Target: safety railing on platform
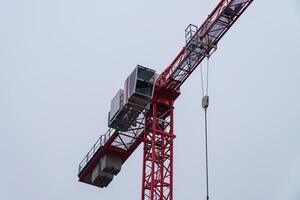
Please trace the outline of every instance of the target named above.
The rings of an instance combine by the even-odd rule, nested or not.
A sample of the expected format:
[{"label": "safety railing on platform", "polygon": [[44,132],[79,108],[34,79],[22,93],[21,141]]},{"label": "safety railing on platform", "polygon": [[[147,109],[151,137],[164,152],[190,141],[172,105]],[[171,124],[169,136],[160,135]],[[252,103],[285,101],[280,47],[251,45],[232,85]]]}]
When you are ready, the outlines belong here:
[{"label": "safety railing on platform", "polygon": [[78,174],[82,173],[81,172],[88,163],[92,157],[93,157],[100,147],[104,146],[107,141],[111,136],[114,132],[115,130],[111,128],[109,128],[107,132],[105,134],[100,136],[99,138],[89,151],[82,160],[79,165]]}]

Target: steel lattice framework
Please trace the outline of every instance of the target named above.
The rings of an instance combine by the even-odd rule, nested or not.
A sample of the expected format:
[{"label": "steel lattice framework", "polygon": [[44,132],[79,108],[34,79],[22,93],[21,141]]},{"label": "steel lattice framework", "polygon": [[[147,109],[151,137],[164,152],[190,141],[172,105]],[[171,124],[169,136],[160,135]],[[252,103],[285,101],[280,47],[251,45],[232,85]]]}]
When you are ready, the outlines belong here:
[{"label": "steel lattice framework", "polygon": [[151,109],[147,116],[146,121],[145,131],[144,138],[144,147],[143,170],[142,200],[149,199],[159,199],[163,200],[172,199],[173,191],[173,140],[175,137],[173,131],[173,102],[172,98],[167,98],[163,96],[154,96],[153,103]]},{"label": "steel lattice framework", "polygon": [[[197,30],[176,57],[169,67],[165,69],[158,79],[157,83],[159,87],[165,89],[171,93],[179,90],[181,86],[197,67],[205,57],[210,56],[216,49],[218,42],[231,27],[236,21],[252,2],[254,0],[221,0],[217,6],[211,13],[202,25]],[[225,12],[229,10],[237,11],[235,15],[229,15]]]},{"label": "steel lattice framework", "polygon": [[[170,65],[159,77],[155,85],[157,85],[151,109],[147,116],[147,122],[145,130],[144,148],[142,200],[173,200],[173,145],[174,133],[173,104],[180,93],[179,91],[181,86],[199,65],[205,57],[210,57],[217,47],[218,42],[236,21],[252,2],[254,0],[222,0],[207,18],[200,28],[195,31],[190,38],[187,38],[185,47],[179,53]],[[159,112],[160,107],[165,107],[165,112]],[[235,11],[234,15],[226,12]]]},{"label": "steel lattice framework", "polygon": [[80,181],[85,182],[88,175],[95,166],[105,154],[110,153],[118,154],[125,162],[140,144],[144,142],[143,165],[142,188],[141,200],[173,200],[173,141],[175,137],[174,132],[174,103],[180,94],[180,88],[183,84],[204,59],[211,56],[216,49],[219,41],[254,0],[221,0],[214,10],[208,16],[202,25],[198,28],[194,25],[195,31],[189,31],[186,35],[186,44],[171,63],[161,74],[156,81],[153,99],[149,110],[144,110],[129,131],[125,132],[109,129],[105,135],[101,136],[84,158],[80,164],[78,176]]}]

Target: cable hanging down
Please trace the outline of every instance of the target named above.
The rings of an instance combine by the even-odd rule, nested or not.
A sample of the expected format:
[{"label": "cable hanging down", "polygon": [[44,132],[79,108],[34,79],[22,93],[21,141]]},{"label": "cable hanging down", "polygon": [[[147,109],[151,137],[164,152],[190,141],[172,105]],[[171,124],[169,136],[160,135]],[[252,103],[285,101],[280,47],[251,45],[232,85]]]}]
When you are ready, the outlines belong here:
[{"label": "cable hanging down", "polygon": [[204,91],[204,83],[203,74],[203,70],[202,66],[200,66],[201,70],[201,74],[202,94],[202,108],[204,109],[205,125],[205,153],[206,171],[206,199],[209,200],[209,174],[208,155],[208,139],[207,120],[207,110],[209,105],[208,86],[209,68],[209,57],[207,57],[206,77],[206,91]]}]

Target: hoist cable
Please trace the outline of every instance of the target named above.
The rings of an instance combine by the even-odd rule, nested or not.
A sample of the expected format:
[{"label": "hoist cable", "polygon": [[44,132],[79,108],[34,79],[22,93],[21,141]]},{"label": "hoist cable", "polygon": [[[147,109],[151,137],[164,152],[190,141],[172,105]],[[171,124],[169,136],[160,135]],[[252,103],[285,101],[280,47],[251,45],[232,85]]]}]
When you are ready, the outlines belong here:
[{"label": "hoist cable", "polygon": [[[205,146],[206,162],[206,188],[207,200],[209,200],[209,167],[208,150],[208,128],[207,117],[207,113],[208,103],[207,106],[204,110],[205,118]],[[209,57],[207,57],[207,74],[206,90],[206,94],[208,97],[209,75]]]},{"label": "hoist cable", "polygon": [[207,70],[206,68],[207,72],[207,76],[206,79],[207,77],[206,82],[206,95],[208,95],[208,90],[209,86],[208,88],[209,84],[209,57],[207,57]]},{"label": "hoist cable", "polygon": [[202,102],[202,106],[204,110],[205,124],[205,161],[206,167],[205,165],[206,171],[206,200],[209,200],[209,166],[208,147],[208,132],[207,113],[207,109],[209,105],[208,87],[209,85],[209,57],[207,57],[206,76],[206,91],[204,91],[204,87],[203,70],[202,66],[200,66],[201,70],[201,76]]},{"label": "hoist cable", "polygon": [[200,62],[201,76],[201,85],[202,93],[202,97],[204,97],[204,86],[203,73],[203,68],[201,63]]},{"label": "hoist cable", "polygon": [[206,68],[205,72],[206,70],[206,86],[205,88],[203,73],[204,73],[203,70],[204,70],[202,65],[200,62],[201,76],[201,82],[202,96],[208,95],[209,87],[209,58],[207,58],[207,63]]},{"label": "hoist cable", "polygon": [[205,146],[206,162],[206,199],[209,200],[209,171],[208,156],[208,136],[207,132],[208,134],[207,125],[207,109],[204,110],[205,116]]}]

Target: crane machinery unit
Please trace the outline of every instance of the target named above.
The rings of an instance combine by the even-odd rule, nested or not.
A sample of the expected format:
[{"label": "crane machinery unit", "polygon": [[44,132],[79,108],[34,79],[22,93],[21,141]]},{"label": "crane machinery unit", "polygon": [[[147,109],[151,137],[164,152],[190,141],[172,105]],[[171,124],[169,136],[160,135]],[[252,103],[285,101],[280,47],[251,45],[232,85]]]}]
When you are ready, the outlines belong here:
[{"label": "crane machinery unit", "polygon": [[221,0],[215,8],[200,27],[190,24],[185,31],[186,44],[167,68],[158,76],[154,70],[138,65],[125,81],[124,88],[119,90],[111,102],[111,106],[108,116],[108,131],[100,137],[84,157],[80,163],[78,173],[79,181],[102,188],[107,186],[120,171],[123,164],[142,142],[144,144],[143,151],[142,200],[173,200],[173,141],[175,137],[174,130],[174,102],[180,94],[180,88],[187,79],[205,58],[211,56],[217,48],[218,42],[254,0]]}]

